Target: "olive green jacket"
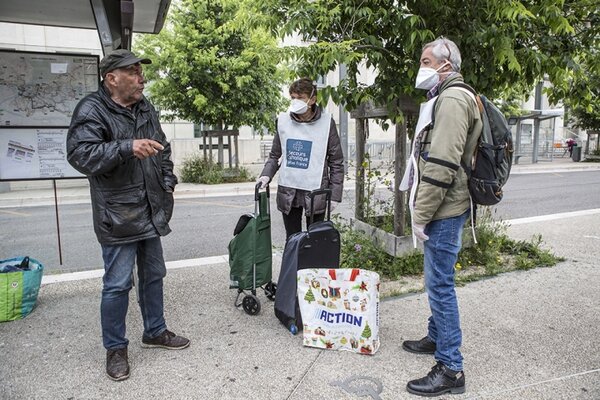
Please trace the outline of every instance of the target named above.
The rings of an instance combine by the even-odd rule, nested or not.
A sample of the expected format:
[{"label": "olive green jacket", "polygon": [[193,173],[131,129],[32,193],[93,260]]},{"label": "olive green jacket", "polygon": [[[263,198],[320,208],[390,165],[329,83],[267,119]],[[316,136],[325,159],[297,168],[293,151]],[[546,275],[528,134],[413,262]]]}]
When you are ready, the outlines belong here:
[{"label": "olive green jacket", "polygon": [[446,79],[440,86],[439,95],[434,108],[434,126],[424,133],[419,158],[419,184],[417,189],[413,219],[414,223],[421,224],[426,224],[432,221],[461,215],[471,207],[466,174],[461,166],[461,162],[470,167],[483,124],[479,110],[474,99],[469,93],[457,88],[449,88],[453,83],[464,82],[461,74],[454,74]]}]

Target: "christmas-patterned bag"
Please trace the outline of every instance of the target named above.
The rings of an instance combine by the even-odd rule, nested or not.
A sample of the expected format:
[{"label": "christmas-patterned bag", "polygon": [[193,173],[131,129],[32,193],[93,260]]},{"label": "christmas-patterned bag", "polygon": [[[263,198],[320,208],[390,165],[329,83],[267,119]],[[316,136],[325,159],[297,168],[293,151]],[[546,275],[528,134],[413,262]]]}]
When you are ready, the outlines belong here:
[{"label": "christmas-patterned bag", "polygon": [[305,346],[332,349],[346,350],[364,354],[373,354],[379,349],[379,287],[380,279],[377,273],[361,269],[306,269],[298,271],[298,300],[303,322],[303,342]]}]

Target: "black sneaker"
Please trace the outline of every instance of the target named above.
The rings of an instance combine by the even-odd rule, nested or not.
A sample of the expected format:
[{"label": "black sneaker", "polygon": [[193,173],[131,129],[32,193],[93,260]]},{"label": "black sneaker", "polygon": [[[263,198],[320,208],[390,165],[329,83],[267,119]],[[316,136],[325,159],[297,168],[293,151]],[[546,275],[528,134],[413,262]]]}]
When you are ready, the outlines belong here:
[{"label": "black sneaker", "polygon": [[430,340],[428,336],[427,336],[417,341],[403,341],[402,348],[407,351],[412,353],[423,354],[434,354],[436,348],[436,344]]},{"label": "black sneaker", "polygon": [[111,350],[107,350],[106,368],[106,372],[110,379],[117,381],[121,381],[126,379],[130,376],[130,371],[128,361],[127,347],[121,349]]},{"label": "black sneaker", "polygon": [[446,367],[439,361],[426,376],[422,378],[408,382],[407,387],[407,391],[413,394],[429,397],[437,396],[448,393],[453,394],[460,394],[464,393],[466,389],[464,371],[454,371]]},{"label": "black sneaker", "polygon": [[175,350],[183,349],[188,347],[190,343],[190,340],[181,336],[179,336],[169,330],[165,330],[155,338],[149,338],[144,336],[142,339],[142,347],[147,348],[156,348],[156,347]]}]

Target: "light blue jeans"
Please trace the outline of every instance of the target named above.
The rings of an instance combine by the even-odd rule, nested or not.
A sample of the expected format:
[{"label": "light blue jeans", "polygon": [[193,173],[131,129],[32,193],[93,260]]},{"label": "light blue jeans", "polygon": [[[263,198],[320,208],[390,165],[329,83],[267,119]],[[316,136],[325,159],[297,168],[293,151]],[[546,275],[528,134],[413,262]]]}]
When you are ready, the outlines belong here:
[{"label": "light blue jeans", "polygon": [[155,337],[162,333],[166,328],[163,309],[163,279],[166,275],[166,269],[160,237],[157,237],[123,245],[102,245],[105,273],[103,279],[103,285],[101,305],[101,322],[104,347],[108,350],[118,349],[127,347],[128,343],[126,336],[126,317],[129,301],[129,292],[132,287],[132,274],[136,261],[137,265],[139,292],[139,303],[144,325],[144,336],[151,338]]},{"label": "light blue jeans", "polygon": [[460,216],[433,221],[426,225],[425,232],[430,238],[424,244],[425,284],[431,311],[428,327],[428,338],[436,344],[435,359],[451,369],[457,371],[463,371],[463,358],[459,349],[462,342],[458,305],[455,289],[455,266],[461,246],[463,227],[469,215],[469,210]]}]

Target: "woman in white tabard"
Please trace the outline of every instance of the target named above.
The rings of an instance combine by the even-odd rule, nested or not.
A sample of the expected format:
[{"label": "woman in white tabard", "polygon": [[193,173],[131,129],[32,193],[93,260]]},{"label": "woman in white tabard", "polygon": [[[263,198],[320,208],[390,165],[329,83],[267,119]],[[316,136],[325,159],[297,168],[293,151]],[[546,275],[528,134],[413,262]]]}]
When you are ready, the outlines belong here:
[{"label": "woman in white tabard", "polygon": [[[316,104],[317,94],[317,86],[311,79],[302,78],[292,83],[289,89],[289,93],[292,100],[288,111],[280,114],[277,119],[277,130],[268,159],[257,181],[264,188],[279,170],[276,204],[278,209],[282,213],[287,239],[293,234],[302,230],[302,214],[306,215],[307,226],[310,219],[310,200],[308,195],[311,190],[328,188],[332,190],[331,201],[341,203],[344,177],[344,163],[343,154],[336,126],[332,116]],[[316,196],[314,200],[314,222],[324,220],[326,208],[325,196]]]}]

